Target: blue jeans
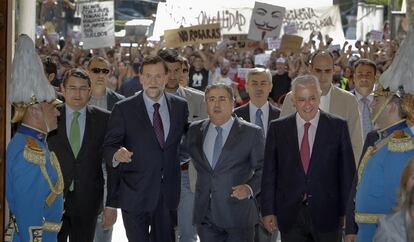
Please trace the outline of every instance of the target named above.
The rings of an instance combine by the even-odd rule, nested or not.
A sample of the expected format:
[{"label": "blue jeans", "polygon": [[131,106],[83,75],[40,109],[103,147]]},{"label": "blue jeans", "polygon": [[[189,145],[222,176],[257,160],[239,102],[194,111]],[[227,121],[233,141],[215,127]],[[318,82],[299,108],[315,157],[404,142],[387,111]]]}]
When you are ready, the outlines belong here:
[{"label": "blue jeans", "polygon": [[193,191],[191,193],[190,187],[188,171],[181,171],[181,186],[180,201],[178,209],[178,225],[177,229],[179,239],[176,241],[183,242],[197,242],[197,232],[196,227],[192,224],[193,217],[194,195]]}]

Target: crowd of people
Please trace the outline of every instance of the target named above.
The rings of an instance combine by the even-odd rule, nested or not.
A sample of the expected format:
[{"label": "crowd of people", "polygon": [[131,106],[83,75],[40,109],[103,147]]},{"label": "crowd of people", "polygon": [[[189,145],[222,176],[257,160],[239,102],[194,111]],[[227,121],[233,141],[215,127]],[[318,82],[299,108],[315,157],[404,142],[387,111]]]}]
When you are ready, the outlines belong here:
[{"label": "crowd of people", "polygon": [[6,197],[12,214],[6,241],[84,241],[112,241],[112,225],[117,221],[117,210],[121,210],[128,241],[191,242],[198,241],[276,241],[279,231],[283,242],[301,241],[413,241],[414,237],[414,158],[414,95],[401,88],[395,90],[377,80],[396,58],[399,45],[396,41],[344,43],[340,49],[334,49],[330,36],[312,35],[297,54],[279,48],[271,51],[270,58],[266,63],[255,63],[255,55],[266,53],[267,45],[261,41],[256,49],[238,49],[234,42],[228,41],[225,47],[213,43],[166,49],[161,43],[151,43],[144,39],[134,48],[117,46],[105,49],[84,50],[69,39],[54,41],[45,34],[33,42],[26,36],[19,37],[13,70],[10,100],[14,107],[14,122],[19,124],[7,150]]}]

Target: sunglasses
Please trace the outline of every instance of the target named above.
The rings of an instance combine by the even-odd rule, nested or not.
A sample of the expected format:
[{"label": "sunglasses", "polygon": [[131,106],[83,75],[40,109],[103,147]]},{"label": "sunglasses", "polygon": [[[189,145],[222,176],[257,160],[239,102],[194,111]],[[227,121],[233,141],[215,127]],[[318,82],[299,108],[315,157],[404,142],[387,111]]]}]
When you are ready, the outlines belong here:
[{"label": "sunglasses", "polygon": [[105,68],[92,68],[91,71],[96,74],[102,73],[104,74],[108,74],[110,70]]}]

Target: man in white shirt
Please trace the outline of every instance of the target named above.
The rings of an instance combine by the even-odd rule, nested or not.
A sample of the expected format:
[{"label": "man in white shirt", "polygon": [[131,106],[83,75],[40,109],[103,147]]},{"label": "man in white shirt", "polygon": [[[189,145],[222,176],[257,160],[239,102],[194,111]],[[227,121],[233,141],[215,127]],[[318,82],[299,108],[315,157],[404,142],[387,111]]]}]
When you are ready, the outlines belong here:
[{"label": "man in white shirt", "polygon": [[265,161],[262,180],[261,203],[263,222],[268,231],[273,233],[280,229],[282,241],[296,242],[309,241],[328,242],[341,241],[346,205],[351,188],[353,176],[355,172],[355,164],[347,125],[345,120],[325,112],[319,109],[320,96],[322,92],[317,77],[310,75],[304,75],[296,78],[292,83],[292,102],[296,106],[297,112],[271,122],[266,142]]},{"label": "man in white shirt", "polygon": [[[338,115],[347,121],[351,139],[355,160],[359,160],[361,153],[363,143],[362,139],[361,122],[359,116],[358,103],[354,95],[350,93],[332,85],[333,77],[333,71],[334,63],[332,54],[325,50],[317,51],[311,55],[309,67],[311,74],[317,77],[322,91],[319,108],[323,111]],[[284,102],[280,116],[283,117],[295,112],[296,110],[292,102],[292,94],[291,92],[287,94]]]}]

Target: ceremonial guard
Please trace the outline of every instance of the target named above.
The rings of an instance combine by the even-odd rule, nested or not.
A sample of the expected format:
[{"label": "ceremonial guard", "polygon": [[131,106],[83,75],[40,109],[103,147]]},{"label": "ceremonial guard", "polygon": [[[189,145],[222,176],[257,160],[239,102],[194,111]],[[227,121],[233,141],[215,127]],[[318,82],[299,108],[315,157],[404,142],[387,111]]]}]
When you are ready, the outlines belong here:
[{"label": "ceremonial guard", "polygon": [[40,241],[47,242],[56,241],[61,225],[61,218],[63,211],[63,179],[59,164],[55,154],[48,149],[46,139],[48,132],[57,128],[57,117],[59,113],[55,107],[58,102],[53,87],[49,84],[43,71],[42,63],[36,52],[33,41],[27,35],[21,35],[18,40],[13,65],[9,99],[14,108],[13,123],[20,123],[16,133],[8,145],[6,153],[6,197],[11,213],[9,225],[5,237],[5,241],[21,242],[34,241]]},{"label": "ceremonial guard", "polygon": [[[386,97],[382,107],[373,112],[373,120],[375,123],[386,109],[394,108],[388,103],[395,101],[399,104],[394,106],[403,117],[406,117],[407,122],[398,122],[379,133],[380,139],[372,146],[368,148],[361,160],[357,174],[358,181],[356,186],[355,207],[355,220],[358,226],[356,241],[361,242],[365,242],[372,241],[377,227],[378,219],[386,214],[391,213],[397,204],[397,197],[401,174],[409,159],[414,156],[413,132],[414,110],[414,86],[413,79],[414,63],[412,59],[414,52],[413,10],[414,11],[413,1],[407,1],[407,14],[410,21],[409,33],[400,48],[390,67],[381,75],[379,82],[384,88],[388,88],[391,93],[383,92],[376,92],[377,95],[385,95]],[[400,100],[395,100],[395,96],[399,96]]]},{"label": "ceremonial guard", "polygon": [[[357,184],[355,200],[355,221],[358,226],[357,241],[365,242],[366,241],[372,241],[377,225],[379,218],[391,212],[396,205],[397,198],[396,197],[399,186],[401,173],[409,159],[414,156],[413,135],[404,119],[388,127],[378,131],[379,139],[374,145],[368,147],[360,163],[357,174]],[[385,95],[394,96],[394,93],[381,91],[382,93],[376,92],[375,95]],[[383,105],[387,105],[388,101]]]}]

